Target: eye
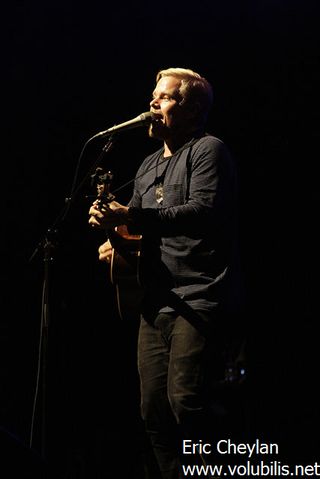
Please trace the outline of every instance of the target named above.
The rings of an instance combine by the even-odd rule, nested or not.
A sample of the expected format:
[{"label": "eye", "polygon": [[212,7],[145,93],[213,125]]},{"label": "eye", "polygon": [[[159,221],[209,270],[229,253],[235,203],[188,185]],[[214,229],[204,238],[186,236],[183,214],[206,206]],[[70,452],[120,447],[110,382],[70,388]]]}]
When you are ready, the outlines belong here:
[{"label": "eye", "polygon": [[166,101],[170,101],[174,98],[172,96],[168,94],[165,94],[160,98]]},{"label": "eye", "polygon": [[150,101],[170,101],[174,100],[174,97],[172,95],[168,94],[161,94],[158,96],[153,96],[152,100]]}]

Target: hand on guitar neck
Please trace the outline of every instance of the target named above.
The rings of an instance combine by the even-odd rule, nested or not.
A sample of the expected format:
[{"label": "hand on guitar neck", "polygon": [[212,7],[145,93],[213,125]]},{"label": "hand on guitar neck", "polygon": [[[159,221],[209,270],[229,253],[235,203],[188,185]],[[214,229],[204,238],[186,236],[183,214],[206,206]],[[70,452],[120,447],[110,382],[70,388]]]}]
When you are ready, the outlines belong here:
[{"label": "hand on guitar neck", "polygon": [[112,229],[117,226],[127,224],[129,215],[128,214],[128,207],[122,205],[114,200],[108,203],[104,203],[102,199],[97,199],[90,208],[89,213],[90,217],[89,220],[89,224],[93,227],[95,227],[107,230]]},{"label": "hand on guitar neck", "polygon": [[111,172],[106,172],[99,166],[91,177],[93,185],[95,184],[97,191],[97,198],[92,205],[89,211],[89,223],[91,226],[107,230],[113,229],[118,226],[127,224],[129,216],[129,208],[117,202],[114,196],[110,191],[110,187],[113,176]]}]

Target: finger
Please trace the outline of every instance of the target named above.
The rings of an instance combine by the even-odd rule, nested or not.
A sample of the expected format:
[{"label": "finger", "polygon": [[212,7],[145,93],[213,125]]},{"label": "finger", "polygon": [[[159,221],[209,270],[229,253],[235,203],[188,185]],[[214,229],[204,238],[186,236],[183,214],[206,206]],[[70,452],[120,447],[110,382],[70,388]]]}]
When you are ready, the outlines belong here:
[{"label": "finger", "polygon": [[107,263],[107,256],[106,256],[102,254],[99,255],[99,260],[102,261],[106,261]]},{"label": "finger", "polygon": [[98,210],[93,206],[91,206],[89,210],[89,215],[95,216],[95,215],[100,211]]},{"label": "finger", "polygon": [[93,218],[100,220],[103,220],[104,216],[104,215],[101,211],[94,208],[90,208],[89,213],[89,215]]},{"label": "finger", "polygon": [[100,255],[99,258],[99,260],[108,263],[106,264],[110,264],[111,260],[109,257],[106,257],[102,255]]},{"label": "finger", "polygon": [[98,222],[96,218],[96,217],[92,215],[89,219],[89,221],[88,221],[91,226],[92,227],[96,227],[100,226],[99,220]]},{"label": "finger", "polygon": [[113,249],[109,246],[100,246],[98,250],[100,254],[105,254],[112,251],[110,250]]},{"label": "finger", "polygon": [[98,210],[101,211],[102,213],[106,213],[109,209],[110,211],[110,209],[109,205],[104,205],[106,204],[102,205],[100,209]]}]

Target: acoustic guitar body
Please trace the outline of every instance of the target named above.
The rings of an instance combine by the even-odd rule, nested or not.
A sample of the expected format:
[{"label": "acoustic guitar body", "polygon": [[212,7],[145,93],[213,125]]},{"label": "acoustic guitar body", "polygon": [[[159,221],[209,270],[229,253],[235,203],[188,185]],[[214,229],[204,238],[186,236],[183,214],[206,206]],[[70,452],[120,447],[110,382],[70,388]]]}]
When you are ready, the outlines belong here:
[{"label": "acoustic guitar body", "polygon": [[113,248],[112,253],[110,272],[111,281],[116,290],[116,298],[118,310],[121,319],[126,320],[137,320],[140,316],[140,307],[144,292],[140,282],[139,274],[140,272],[140,256],[142,235],[132,235],[128,233],[127,226],[119,226],[113,231],[109,233],[109,238]]}]

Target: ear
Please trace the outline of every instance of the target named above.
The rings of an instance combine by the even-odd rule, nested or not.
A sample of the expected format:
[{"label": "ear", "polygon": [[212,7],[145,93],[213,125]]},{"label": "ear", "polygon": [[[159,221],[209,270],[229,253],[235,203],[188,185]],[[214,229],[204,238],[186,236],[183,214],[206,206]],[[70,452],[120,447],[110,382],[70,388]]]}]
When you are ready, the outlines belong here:
[{"label": "ear", "polygon": [[187,113],[187,118],[192,119],[198,119],[201,108],[200,103],[198,102],[194,102],[196,103],[189,104],[187,108],[186,115]]}]

